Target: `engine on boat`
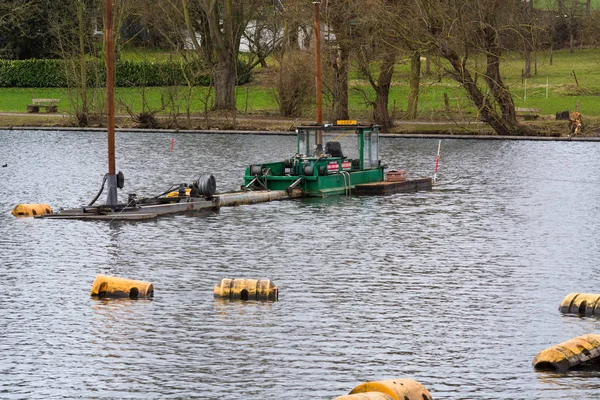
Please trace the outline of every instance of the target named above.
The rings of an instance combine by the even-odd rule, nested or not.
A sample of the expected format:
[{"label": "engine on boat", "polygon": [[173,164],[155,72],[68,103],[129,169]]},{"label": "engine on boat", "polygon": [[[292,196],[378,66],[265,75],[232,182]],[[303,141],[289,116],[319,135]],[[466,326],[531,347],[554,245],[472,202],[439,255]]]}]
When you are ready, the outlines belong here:
[{"label": "engine on boat", "polygon": [[197,189],[197,196],[195,197],[202,196],[211,197],[215,194],[216,190],[216,180],[213,175],[205,174],[191,184],[192,193]]},{"label": "engine on boat", "polygon": [[183,183],[171,186],[168,190],[154,197],[146,198],[140,198],[134,193],[129,193],[127,207],[134,207],[139,205],[162,204],[177,202],[183,199],[198,198],[204,197],[208,199],[212,198],[216,192],[216,180],[214,176],[209,174],[202,175],[195,181],[189,184]]}]

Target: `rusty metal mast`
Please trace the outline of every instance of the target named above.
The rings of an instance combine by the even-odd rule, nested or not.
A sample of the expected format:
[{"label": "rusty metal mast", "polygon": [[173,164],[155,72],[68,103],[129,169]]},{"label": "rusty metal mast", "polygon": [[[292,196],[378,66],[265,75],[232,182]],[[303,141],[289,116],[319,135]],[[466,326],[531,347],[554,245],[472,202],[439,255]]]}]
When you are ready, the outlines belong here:
[{"label": "rusty metal mast", "polygon": [[107,182],[108,190],[106,204],[107,206],[117,206],[117,180],[115,162],[115,118],[114,95],[114,45],[113,22],[113,4],[112,0],[105,0],[105,30],[104,34],[105,48],[106,76],[106,98],[108,145],[108,167]]},{"label": "rusty metal mast", "polygon": [[[320,1],[314,1],[314,32],[315,54],[315,67],[316,89],[316,121],[317,125],[322,125],[322,83],[321,64],[320,31]],[[322,149],[322,131],[318,131],[317,136],[317,146]]]}]

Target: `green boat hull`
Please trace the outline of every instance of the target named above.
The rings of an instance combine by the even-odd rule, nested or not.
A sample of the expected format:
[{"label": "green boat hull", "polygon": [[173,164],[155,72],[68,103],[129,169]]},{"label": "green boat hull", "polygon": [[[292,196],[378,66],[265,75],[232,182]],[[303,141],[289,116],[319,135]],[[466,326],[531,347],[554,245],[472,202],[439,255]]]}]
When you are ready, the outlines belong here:
[{"label": "green boat hull", "polygon": [[[338,171],[335,173],[329,173],[325,175],[307,175],[301,176],[297,175],[267,174],[259,178],[260,183],[255,184],[255,188],[262,188],[270,190],[286,190],[300,180],[294,187],[303,189],[305,196],[316,197],[324,197],[351,194],[355,186],[368,183],[379,182],[384,181],[384,176],[383,167],[367,170],[345,171]],[[256,176],[250,174],[250,167],[244,177],[244,185],[251,185],[255,182]],[[273,163],[263,166],[270,167],[272,171],[279,171],[283,166],[282,162],[278,169]]]}]

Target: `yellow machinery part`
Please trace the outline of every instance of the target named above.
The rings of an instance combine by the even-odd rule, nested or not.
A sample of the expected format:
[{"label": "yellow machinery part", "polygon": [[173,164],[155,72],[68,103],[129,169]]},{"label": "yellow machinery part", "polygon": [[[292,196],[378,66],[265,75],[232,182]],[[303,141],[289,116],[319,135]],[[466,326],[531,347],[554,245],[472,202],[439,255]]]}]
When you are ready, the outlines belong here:
[{"label": "yellow machinery part", "polygon": [[394,400],[431,400],[432,398],[430,393],[423,385],[416,381],[411,379],[390,379],[392,380],[387,380],[372,382],[366,382],[359,385],[352,390],[349,394],[351,395],[360,393],[377,392],[385,394]]},{"label": "yellow machinery part", "polygon": [[531,364],[537,369],[550,369],[560,371],[564,371],[581,364],[600,357],[600,335],[596,334],[586,334],[561,343],[546,349],[538,353]]},{"label": "yellow machinery part", "polygon": [[345,395],[337,397],[333,400],[393,400],[393,397],[383,393],[379,392],[364,392],[366,393],[353,394],[349,395]]},{"label": "yellow machinery part", "polygon": [[18,217],[31,217],[39,215],[51,214],[52,210],[50,206],[46,204],[19,204],[14,207],[12,211],[12,215]]},{"label": "yellow machinery part", "polygon": [[564,314],[570,314],[593,315],[600,316],[600,294],[575,293],[571,293],[564,298],[559,307],[560,312]]},{"label": "yellow machinery part", "polygon": [[[179,192],[177,191],[171,191],[165,196],[168,198],[177,197],[179,196]],[[186,191],[186,196],[190,196],[191,190],[191,188],[186,188],[185,193]]]},{"label": "yellow machinery part", "polygon": [[152,283],[104,275],[101,274],[96,276],[91,289],[91,296],[103,298],[130,298],[134,299],[141,298],[153,297],[154,293],[154,289]]},{"label": "yellow machinery part", "polygon": [[274,301],[278,300],[278,288],[271,280],[265,279],[261,280],[251,279],[237,279],[223,278],[219,284],[215,285],[214,290],[214,297],[223,298],[227,298],[231,300],[251,300]]}]

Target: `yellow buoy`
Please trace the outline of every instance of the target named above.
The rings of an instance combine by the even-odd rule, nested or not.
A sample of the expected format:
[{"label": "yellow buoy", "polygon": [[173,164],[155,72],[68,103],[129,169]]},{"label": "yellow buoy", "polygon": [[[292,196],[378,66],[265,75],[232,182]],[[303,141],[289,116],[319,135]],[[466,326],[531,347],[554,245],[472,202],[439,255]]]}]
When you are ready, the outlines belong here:
[{"label": "yellow buoy", "polygon": [[366,382],[359,385],[349,392],[349,395],[376,392],[384,394],[395,400],[431,400],[432,398],[430,393],[423,385],[416,381],[411,379],[390,379],[392,380],[387,380],[371,382]]},{"label": "yellow buoy", "polygon": [[594,334],[589,334],[580,336],[546,349],[538,353],[531,364],[537,369],[564,371],[575,366],[585,363],[596,358],[600,357],[600,335]]},{"label": "yellow buoy", "polygon": [[96,276],[91,289],[91,296],[96,296],[102,298],[130,298],[134,299],[141,298],[153,297],[154,291],[152,283],[104,275],[101,274]]},{"label": "yellow buoy", "polygon": [[31,217],[39,215],[51,214],[52,210],[50,206],[46,204],[17,204],[12,210],[12,215],[18,217]]},{"label": "yellow buoy", "polygon": [[600,294],[575,293],[571,293],[564,298],[559,307],[560,312],[564,314],[596,315],[600,317],[600,308],[597,307],[600,305]]},{"label": "yellow buoy", "polygon": [[278,288],[273,282],[267,279],[260,280],[252,279],[237,279],[223,278],[221,282],[214,287],[214,297],[225,298],[233,300],[251,300],[274,301],[278,300]]},{"label": "yellow buoy", "polygon": [[366,393],[353,394],[349,395],[345,395],[337,397],[333,400],[393,400],[393,397],[383,393],[377,392],[364,392]]}]

